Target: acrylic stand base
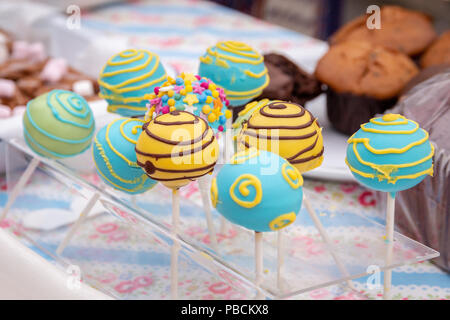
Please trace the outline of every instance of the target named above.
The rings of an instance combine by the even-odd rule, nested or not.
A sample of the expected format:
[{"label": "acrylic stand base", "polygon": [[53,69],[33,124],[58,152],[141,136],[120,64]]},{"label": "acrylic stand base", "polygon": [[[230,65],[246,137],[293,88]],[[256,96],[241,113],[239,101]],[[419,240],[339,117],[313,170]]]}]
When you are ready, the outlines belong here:
[{"label": "acrylic stand base", "polygon": [[[332,221],[326,218],[319,217],[332,243],[332,248],[325,244],[306,211],[302,209],[295,223],[287,229],[284,239],[286,249],[281,286],[277,281],[277,242],[276,233],[263,233],[264,271],[260,287],[254,286],[254,233],[229,223],[217,236],[219,245],[215,250],[210,247],[207,229],[202,207],[191,201],[182,198],[180,204],[181,221],[179,238],[181,263],[190,267],[184,270],[193,277],[215,276],[236,289],[247,298],[254,298],[257,289],[268,299],[288,299],[309,291],[365,276],[374,270],[381,271],[437,257],[439,253],[398,233],[394,234],[394,252],[390,263],[386,263],[385,227],[359,214],[349,213]],[[170,247],[173,242],[170,234],[171,206],[170,190],[158,185],[147,193],[132,198],[105,187],[98,180],[88,179],[94,175],[81,174],[63,162],[37,157],[25,144],[23,140],[15,139],[7,144],[8,185],[13,186],[33,158],[41,160],[37,172],[47,175],[67,188],[76,191],[78,197],[90,198],[95,193],[99,194],[99,201],[106,210],[102,213],[88,218],[83,221],[59,257],[56,253],[56,249],[69,230],[67,226],[52,231],[30,231],[26,235],[45,250],[57,258],[62,258],[80,266],[84,273],[97,269],[101,269],[101,265],[90,264],[84,256],[93,254],[106,255],[105,259],[134,259],[141,261],[143,253],[129,254],[136,248],[152,253],[162,251],[161,256],[167,255],[166,263],[161,269],[162,279],[166,278],[170,268]],[[94,249],[97,239],[86,239],[81,236],[99,224],[102,219],[113,219],[123,227],[128,238],[134,239],[127,246],[133,250],[128,251],[105,248]],[[102,281],[85,279],[98,288],[112,295],[111,288]],[[338,228],[341,223],[359,226],[350,234]],[[213,210],[213,221],[216,230],[221,230],[221,220],[218,213]],[[330,250],[337,256],[348,274],[344,275],[337,265]],[[20,215],[13,205],[9,214],[20,220]],[[167,280],[167,297],[170,297],[170,281]],[[362,250],[365,244],[370,245],[371,250]],[[308,245],[309,240],[314,242],[314,248]],[[148,298],[162,298],[149,295]],[[119,298],[129,298],[120,294]]]}]

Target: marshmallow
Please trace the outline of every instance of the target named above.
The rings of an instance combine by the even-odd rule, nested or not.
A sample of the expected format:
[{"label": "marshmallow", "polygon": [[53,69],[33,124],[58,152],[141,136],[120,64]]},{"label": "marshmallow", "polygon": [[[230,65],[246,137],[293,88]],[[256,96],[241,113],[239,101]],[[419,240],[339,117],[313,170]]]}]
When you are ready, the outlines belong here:
[{"label": "marshmallow", "polygon": [[19,105],[15,107],[12,111],[13,116],[22,116],[26,110],[26,106],[22,105]]},{"label": "marshmallow", "polygon": [[3,118],[7,118],[11,116],[11,110],[8,106],[0,104],[0,119]]},{"label": "marshmallow", "polygon": [[11,80],[5,79],[0,79],[0,97],[7,98],[11,98],[14,96],[16,88],[15,82]]},{"label": "marshmallow", "polygon": [[25,41],[14,41],[12,47],[12,55],[11,55],[13,59],[24,59],[28,58],[29,54],[28,43]]},{"label": "marshmallow", "polygon": [[43,43],[39,42],[36,42],[28,46],[28,48],[29,58],[34,61],[36,62],[40,62],[44,61],[47,57],[47,54],[44,46]]},{"label": "marshmallow", "polygon": [[94,87],[92,81],[88,80],[81,80],[74,82],[72,86],[72,90],[82,96],[86,97],[95,95]]},{"label": "marshmallow", "polygon": [[68,69],[67,61],[65,59],[61,58],[52,58],[47,62],[40,75],[40,78],[45,81],[47,81],[53,83],[57,82],[63,78],[63,77],[66,73]]},{"label": "marshmallow", "polygon": [[7,47],[5,43],[2,43],[0,40],[0,65],[7,61],[9,56],[9,52]]}]

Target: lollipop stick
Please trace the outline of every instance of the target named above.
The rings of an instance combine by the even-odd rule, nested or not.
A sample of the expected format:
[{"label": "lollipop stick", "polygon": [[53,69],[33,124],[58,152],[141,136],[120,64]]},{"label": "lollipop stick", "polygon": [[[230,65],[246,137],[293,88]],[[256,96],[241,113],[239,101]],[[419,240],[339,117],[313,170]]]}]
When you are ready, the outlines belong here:
[{"label": "lollipop stick", "polygon": [[282,229],[277,232],[277,261],[278,259],[277,268],[277,286],[280,291],[283,290],[282,275],[284,263],[284,248],[283,244],[284,240],[284,229]]},{"label": "lollipop stick", "polygon": [[174,300],[178,299],[178,254],[180,249],[180,245],[177,239],[177,235],[179,230],[179,213],[180,215],[179,206],[179,194],[178,189],[173,189],[172,198],[172,226],[171,230],[173,243],[171,249],[171,268],[170,272],[171,278],[171,298]]},{"label": "lollipop stick", "polygon": [[206,175],[198,179],[198,182],[201,195],[206,218],[206,219],[209,235],[210,240],[212,248],[216,250],[217,248],[217,239],[215,230],[212,217],[211,207],[209,194],[208,190],[209,180],[208,182],[208,177]]},{"label": "lollipop stick", "polygon": [[[387,200],[386,223],[386,241],[388,242],[386,256],[386,267],[392,263],[394,242],[394,231],[395,209],[395,196],[388,192],[387,195]],[[392,269],[384,271],[384,286],[383,299],[387,300],[391,299],[391,289],[392,273]]]},{"label": "lollipop stick", "polygon": [[99,193],[95,193],[89,200],[85,207],[83,209],[80,215],[75,223],[71,227],[58,247],[56,251],[56,254],[61,255],[64,250],[74,235],[77,230],[85,219],[96,203],[100,196],[100,194]]},{"label": "lollipop stick", "polygon": [[[260,286],[262,282],[263,270],[263,252],[262,233],[260,232],[256,232],[255,230],[255,282],[256,286]],[[256,298],[257,299],[263,299],[264,297],[261,291],[258,288],[258,292]]]},{"label": "lollipop stick", "polygon": [[[349,274],[344,265],[334,251],[332,243],[326,231],[317,215],[315,211],[308,200],[305,194],[303,196],[303,203],[310,216],[319,232],[334,260],[340,271],[347,278]],[[346,283],[352,290],[356,290],[351,281],[352,280],[347,280]]]},{"label": "lollipop stick", "polygon": [[20,192],[25,185],[29,180],[31,176],[32,175],[39,164],[40,161],[36,158],[33,158],[26,169],[21,176],[8,197],[8,200],[0,215],[0,222],[4,220],[6,217],[8,212],[18,196]]}]

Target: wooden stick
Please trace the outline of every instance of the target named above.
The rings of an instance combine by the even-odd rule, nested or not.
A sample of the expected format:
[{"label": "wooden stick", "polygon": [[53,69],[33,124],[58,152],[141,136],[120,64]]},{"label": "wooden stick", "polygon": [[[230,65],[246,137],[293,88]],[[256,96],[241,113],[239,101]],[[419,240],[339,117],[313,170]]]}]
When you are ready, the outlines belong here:
[{"label": "wooden stick", "polygon": [[171,297],[174,301],[178,299],[178,254],[180,249],[180,245],[177,239],[177,235],[179,232],[179,216],[180,212],[179,203],[179,193],[178,189],[173,189],[172,198],[172,226],[171,230],[173,243],[171,249],[171,268],[170,272],[171,280]]},{"label": "wooden stick", "polygon": [[[388,192],[387,195],[386,225],[386,241],[388,242],[386,256],[386,267],[392,263],[394,242],[394,233],[395,211],[395,196]],[[392,273],[392,269],[384,270],[384,283],[383,300],[391,300]]]},{"label": "wooden stick", "polygon": [[89,213],[95,205],[100,196],[100,194],[96,192],[89,200],[85,207],[84,207],[77,220],[71,227],[58,247],[56,251],[56,254],[61,255],[64,250],[82,223],[88,215]]},{"label": "wooden stick", "polygon": [[204,176],[198,179],[198,183],[202,199],[208,230],[211,245],[214,250],[217,250],[217,244],[218,246],[217,238],[212,217],[211,206],[210,193],[208,192],[209,188],[208,176]]},{"label": "wooden stick", "polygon": [[[263,272],[263,236],[262,232],[256,232],[255,230],[255,283],[258,287],[262,284]],[[256,299],[260,300],[264,298],[264,296],[260,290],[258,288],[258,292],[256,298]]]},{"label": "wooden stick", "polygon": [[284,229],[282,229],[277,232],[277,286],[280,292],[280,294],[283,289],[283,279],[282,275],[284,264],[284,248],[285,250],[284,243]]},{"label": "wooden stick", "polygon": [[[313,221],[321,236],[328,248],[334,260],[340,271],[346,278],[349,274],[344,265],[334,251],[332,243],[326,231],[316,213],[312,206],[308,200],[305,194],[303,194],[303,203],[309,215]],[[352,290],[356,290],[351,281],[352,280],[347,280],[346,283]]]},{"label": "wooden stick", "polygon": [[8,197],[8,200],[0,215],[0,222],[4,220],[6,217],[10,209],[25,185],[29,180],[40,162],[40,160],[36,158],[33,158],[26,169],[23,173],[14,187]]}]

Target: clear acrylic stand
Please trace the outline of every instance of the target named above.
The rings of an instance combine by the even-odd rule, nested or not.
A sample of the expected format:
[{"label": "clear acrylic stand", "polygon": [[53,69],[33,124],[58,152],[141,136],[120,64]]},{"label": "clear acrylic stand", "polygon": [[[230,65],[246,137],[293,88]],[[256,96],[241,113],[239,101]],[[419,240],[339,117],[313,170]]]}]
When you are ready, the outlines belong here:
[{"label": "clear acrylic stand", "polygon": [[[305,209],[301,210],[295,223],[286,230],[284,237],[286,252],[283,265],[282,286],[277,279],[277,233],[264,233],[264,270],[260,285],[255,287],[254,233],[229,223],[217,236],[218,244],[216,249],[211,247],[206,226],[203,208],[192,201],[181,199],[180,208],[181,220],[179,238],[183,250],[189,252],[198,265],[221,278],[225,273],[228,282],[246,293],[247,298],[255,297],[255,290],[262,293],[266,298],[285,299],[316,289],[341,283],[353,279],[365,276],[372,270],[384,271],[403,265],[431,259],[439,255],[439,253],[398,233],[394,234],[393,257],[386,264],[386,251],[388,245],[384,239],[385,227],[359,214],[351,213],[331,221],[321,217],[321,224],[328,237],[323,241],[323,232],[319,232]],[[36,158],[40,160],[39,170],[87,198],[98,192],[99,200],[111,215],[132,224],[133,229],[143,233],[159,233],[159,238],[171,244],[170,226],[171,206],[170,191],[159,185],[146,193],[132,198],[91,181],[62,162],[38,157],[26,146],[23,140],[15,139],[9,142],[7,151],[8,162],[17,165],[26,158],[28,164]],[[75,259],[73,248],[76,244],[78,235],[91,226],[93,220],[89,218],[83,221],[62,253],[62,257],[69,255]],[[25,167],[22,163],[21,170],[11,165],[8,169],[8,181],[17,181],[17,176],[22,174]],[[351,234],[343,233],[339,227],[340,222],[359,226]],[[221,230],[221,216],[213,209],[213,223],[216,230]],[[315,251],[322,251],[320,255],[314,253],[305,243],[314,239]],[[372,250],[362,250],[360,244],[368,244]],[[336,256],[342,265],[336,263]],[[67,229],[60,240],[67,234]],[[170,246],[167,251],[170,257]],[[293,228],[297,232],[290,232]]]}]

